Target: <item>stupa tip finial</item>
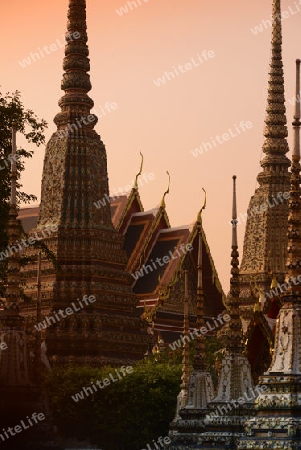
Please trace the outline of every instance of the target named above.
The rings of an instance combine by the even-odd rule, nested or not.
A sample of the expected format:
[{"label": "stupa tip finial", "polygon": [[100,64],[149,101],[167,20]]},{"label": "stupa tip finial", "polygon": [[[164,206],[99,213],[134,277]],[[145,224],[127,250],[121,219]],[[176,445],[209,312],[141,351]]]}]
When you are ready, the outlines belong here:
[{"label": "stupa tip finial", "polygon": [[236,191],[236,175],[233,175],[233,193],[232,212],[232,222],[231,220],[232,226],[232,247],[237,247],[237,210]]}]

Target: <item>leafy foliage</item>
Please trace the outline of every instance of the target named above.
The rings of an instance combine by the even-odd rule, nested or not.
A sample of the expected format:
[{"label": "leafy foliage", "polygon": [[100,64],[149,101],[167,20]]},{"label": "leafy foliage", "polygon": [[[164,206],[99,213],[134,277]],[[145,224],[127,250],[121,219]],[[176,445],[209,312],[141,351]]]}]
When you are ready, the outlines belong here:
[{"label": "leafy foliage", "polygon": [[[16,124],[17,131],[25,137],[28,143],[32,143],[38,146],[45,143],[44,129],[48,126],[45,120],[39,120],[32,110],[26,110],[22,104],[20,91],[17,91],[11,94],[7,92],[4,96],[0,91],[0,159],[2,163],[0,173],[0,184],[1,188],[0,195],[0,203],[7,202],[10,195],[10,165],[5,162],[9,160],[12,147],[11,133],[12,123]],[[17,165],[19,180],[21,172],[25,170],[24,162],[24,158],[31,158],[34,151],[28,151],[24,149],[20,148],[17,152],[19,158]],[[18,194],[17,193],[19,202],[27,203],[33,200],[37,200],[35,196],[20,191],[22,186],[19,182],[17,186]]]},{"label": "leafy foliage", "polygon": [[[115,368],[111,367],[96,368],[82,367],[54,368],[53,372],[48,373],[46,383],[50,397],[53,414],[59,429],[63,434],[80,439],[89,439],[92,443],[96,443],[104,450],[139,450],[146,447],[147,443],[152,444],[153,438],[156,442],[159,436],[164,437],[168,435],[169,424],[174,417],[177,397],[180,390],[182,352],[180,348],[174,351],[167,349],[135,364],[133,373],[127,375],[121,380],[112,383],[103,389],[97,388],[97,391],[75,402],[72,397],[83,390],[83,387],[91,387],[91,383],[95,383],[109,377],[110,372],[116,379]],[[216,353],[222,346],[215,336],[206,337],[206,355],[209,369],[214,379],[217,380]]]},{"label": "leafy foliage", "polygon": [[81,439],[88,439],[92,442],[98,444],[104,450],[139,450],[159,437],[167,436],[170,422],[174,416],[181,375],[181,366],[157,363],[153,357],[145,361],[141,361],[135,364],[133,372],[106,387],[95,392],[76,402],[70,397],[99,380],[107,379],[110,373],[116,378],[115,368],[110,367],[100,368],[80,367],[58,368],[48,375],[47,382],[54,417],[61,432],[67,435]]},{"label": "leafy foliage", "polygon": [[[12,148],[12,134],[11,132],[12,124],[15,123],[17,131],[23,135],[28,143],[32,143],[39,146],[45,142],[44,130],[48,126],[45,120],[39,120],[32,110],[25,109],[21,99],[21,95],[19,91],[14,91],[16,92],[3,94],[0,91],[0,227],[1,231],[0,236],[0,251],[2,251],[7,247],[8,243],[7,231],[10,193],[10,159]],[[34,151],[29,151],[22,148],[17,149],[17,197],[18,203],[27,203],[37,200],[36,196],[23,192],[20,180],[21,173],[25,170],[25,160],[32,157]],[[7,261],[0,261],[0,296],[3,296],[5,281],[5,276],[7,265]]]}]

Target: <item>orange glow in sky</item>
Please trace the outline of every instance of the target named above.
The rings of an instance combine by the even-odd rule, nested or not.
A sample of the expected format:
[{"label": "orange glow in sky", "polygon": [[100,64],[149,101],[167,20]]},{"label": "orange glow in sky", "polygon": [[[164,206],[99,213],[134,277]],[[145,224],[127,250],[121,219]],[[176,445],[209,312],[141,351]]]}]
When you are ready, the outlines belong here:
[{"label": "orange glow in sky", "polygon": [[[232,175],[237,174],[238,213],[245,213],[251,196],[255,190],[262,145],[270,54],[271,29],[268,23],[271,13],[272,0],[245,2],[238,0],[135,0],[136,4],[122,0],[87,0],[87,16],[91,69],[92,90],[89,94],[95,103],[95,112],[100,118],[96,128],[106,146],[108,158],[109,182],[111,191],[127,186],[139,169],[140,162],[139,149],[143,152],[145,159],[144,172],[156,174],[154,180],[141,186],[140,193],[145,209],[153,208],[159,203],[168,181],[166,170],[172,175],[170,193],[166,198],[167,210],[172,226],[188,224],[194,221],[203,202],[202,186],[207,190],[207,206],[203,214],[204,227],[218,273],[224,288],[228,292],[230,274]],[[47,140],[55,129],[53,119],[59,108],[57,103],[62,94],[60,86],[62,76],[63,38],[66,28],[68,0],[11,0],[0,5],[1,43],[1,92],[20,90],[25,106],[48,121]],[[288,11],[283,23],[283,57],[290,147],[292,142],[291,124],[293,117],[293,106],[288,100],[295,96],[295,59],[300,58],[301,16],[301,0],[282,0],[282,11]],[[36,194],[40,201],[40,193],[44,148],[39,148],[27,164],[23,179],[24,191]],[[240,251],[241,256],[244,224],[238,227]],[[203,148],[203,154],[196,155],[196,148]],[[40,59],[30,55],[40,52]],[[263,30],[255,32],[255,26],[260,26]]]}]

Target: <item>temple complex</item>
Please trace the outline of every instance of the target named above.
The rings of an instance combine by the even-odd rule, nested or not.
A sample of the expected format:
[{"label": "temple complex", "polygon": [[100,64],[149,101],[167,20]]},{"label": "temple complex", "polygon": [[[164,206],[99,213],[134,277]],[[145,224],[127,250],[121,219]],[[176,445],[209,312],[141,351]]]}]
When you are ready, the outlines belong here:
[{"label": "temple complex", "polygon": [[[144,211],[138,188],[138,180],[142,170],[142,164],[131,191],[125,195],[109,197],[106,150],[94,127],[98,119],[91,111],[93,102],[87,93],[91,90],[86,27],[86,1],[70,0],[69,6],[62,88],[65,92],[59,103],[61,110],[54,119],[57,128],[47,145],[44,163],[40,207],[21,210],[19,217],[30,237],[40,238],[56,258],[56,266],[48,259],[42,257],[41,272],[41,318],[52,322],[40,332],[45,340],[51,364],[71,363],[97,365],[102,364],[128,364],[142,357],[158,340],[166,345],[179,337],[183,322],[182,301],[184,289],[183,279],[180,275],[182,269],[190,268],[190,284],[196,286],[197,274],[196,225],[172,228],[166,212],[165,197],[169,189],[164,194],[159,206],[150,211]],[[205,307],[207,318],[216,316],[224,310],[223,293],[203,230],[202,231],[204,254],[204,281],[206,296]],[[29,301],[22,303],[22,315],[26,317],[26,329],[30,338],[35,336],[37,292],[36,277],[37,265],[33,263],[27,265],[23,272],[26,283],[25,294]],[[80,311],[63,319],[58,315],[72,305],[78,306],[83,305]],[[189,303],[190,327],[195,325],[196,296]],[[35,249],[27,249],[27,257],[36,254]],[[82,300],[92,298],[94,302],[82,304]],[[69,39],[77,33],[77,39]]]},{"label": "temple complex", "polygon": [[[226,297],[223,293],[202,225],[202,215],[207,198],[192,224],[176,227],[170,225],[165,202],[170,182],[158,205],[145,212],[139,193],[139,178],[142,174],[143,159],[131,191],[118,197],[109,194],[106,148],[94,128],[98,119],[91,111],[94,104],[88,94],[91,89],[85,0],[69,0],[63,80],[61,86],[64,93],[59,102],[60,110],[54,119],[57,128],[47,145],[44,163],[40,207],[22,208],[18,215],[29,238],[40,241],[49,249],[21,269],[18,251],[9,256],[6,294],[0,314],[0,345],[7,344],[10,351],[0,350],[0,414],[4,425],[9,425],[19,402],[18,418],[38,408],[47,415],[47,401],[40,384],[41,344],[48,349],[44,359],[49,366],[66,364],[95,366],[131,364],[151,353],[157,342],[162,348],[177,340],[182,332],[182,378],[175,416],[170,425],[170,450],[215,449],[257,450],[282,448],[288,450],[301,449],[301,361],[300,357],[301,289],[296,280],[301,274],[300,103],[296,103],[292,165],[286,155],[288,151],[282,52],[281,0],[273,0],[272,47],[263,150],[262,169],[257,178],[259,186],[250,200],[240,269],[237,236],[236,178],[233,177],[232,239],[230,291]],[[217,334],[224,346],[216,392],[205,356],[206,326],[220,315],[226,324]],[[10,247],[19,239],[16,197],[16,162],[12,158],[12,181],[8,233]],[[300,60],[297,60],[296,99],[300,97]],[[20,302],[20,278],[26,281],[24,292],[29,300]],[[37,248],[30,246],[24,252],[27,257],[37,257]],[[52,437],[50,424],[38,428],[37,439],[45,430]],[[189,343],[194,340],[195,352],[190,368]],[[13,154],[16,145],[13,127]]]},{"label": "temple complex", "polygon": [[[105,148],[94,129],[97,119],[90,111],[94,103],[87,94],[91,88],[88,72],[89,66],[84,2],[75,5],[70,2],[67,40],[64,63],[65,72],[62,83],[65,93],[59,103],[61,110],[54,119],[58,129],[48,142],[44,165],[40,207],[22,209],[19,215],[25,229],[31,236],[45,232],[43,240],[55,255],[62,269],[59,273],[49,260],[42,260],[42,313],[44,317],[54,310],[67,308],[74,300],[94,294],[96,302],[85,306],[82,311],[46,329],[47,348],[54,363],[63,345],[65,354],[61,359],[83,361],[81,355],[74,351],[73,336],[80,340],[85,335],[90,338],[84,344],[91,349],[85,352],[85,362],[94,363],[97,353],[102,354],[99,363],[122,362],[121,354],[126,354],[125,361],[140,359],[148,347],[160,340],[166,345],[177,340],[182,331],[183,317],[184,278],[180,271],[188,270],[190,296],[188,302],[190,330],[196,325],[196,312],[198,227],[196,221],[189,226],[171,227],[164,201],[169,187],[156,207],[145,212],[139,193],[139,178],[142,174],[143,161],[132,188],[127,194],[109,196]],[[262,171],[258,176],[259,185],[249,204],[240,274],[240,310],[244,335],[253,378],[255,382],[269,365],[274,342],[275,324],[281,304],[279,295],[264,295],[283,283],[285,274],[287,203],[289,188],[289,166],[284,91],[281,23],[277,18],[281,12],[280,1],[273,1],[273,10],[271,68],[269,78],[267,110],[263,149],[265,155],[261,162]],[[225,298],[202,227],[203,257],[204,314],[206,318],[215,317],[225,309]],[[29,337],[34,331],[37,292],[34,281],[36,267],[33,263],[24,270],[28,286],[25,292],[31,300],[22,306],[22,315],[26,316],[27,330]],[[81,39],[68,40],[70,33],[81,33]],[[101,335],[102,344],[93,345]],[[57,228],[56,232],[49,232],[49,227]],[[62,343],[70,341],[70,349]],[[52,175],[58,170],[61,178]],[[102,182],[95,181],[100,177]]]},{"label": "temple complex", "polygon": [[[65,93],[59,103],[61,110],[55,117],[57,129],[48,142],[44,164],[40,207],[22,209],[19,214],[25,229],[32,236],[38,233],[56,257],[61,269],[59,273],[48,260],[42,260],[42,313],[44,317],[55,311],[67,308],[74,300],[95,295],[95,303],[86,305],[81,312],[52,325],[45,331],[48,350],[53,362],[60,360],[111,363],[127,362],[141,358],[148,347],[159,339],[167,345],[178,338],[182,329],[183,317],[184,277],[180,275],[182,270],[188,270],[189,298],[189,327],[194,328],[196,321],[197,260],[197,223],[174,228],[170,225],[165,202],[166,190],[159,205],[145,212],[139,193],[139,178],[142,173],[142,163],[131,191],[126,194],[109,196],[108,178],[105,147],[94,129],[97,119],[91,112],[94,103],[87,94],[91,90],[86,28],[85,2],[70,2],[62,86]],[[278,19],[281,10],[279,1],[273,1],[272,52],[263,148],[262,171],[258,176],[259,185],[249,204],[240,275],[241,296],[240,307],[244,336],[255,382],[270,363],[274,340],[275,324],[281,304],[279,295],[264,295],[284,281],[287,239],[286,235],[287,203],[289,188],[289,166],[284,93],[281,23]],[[206,318],[215,317],[225,309],[224,296],[202,227],[204,263],[203,278]],[[37,294],[35,283],[36,265],[32,264],[25,269],[27,288],[25,292],[31,300],[22,306],[22,315],[26,316],[27,331],[30,336],[33,332]],[[84,361],[75,348],[73,336],[80,340],[87,336]],[[71,33],[80,33],[80,39],[68,40]],[[102,343],[95,344],[100,336]]]}]

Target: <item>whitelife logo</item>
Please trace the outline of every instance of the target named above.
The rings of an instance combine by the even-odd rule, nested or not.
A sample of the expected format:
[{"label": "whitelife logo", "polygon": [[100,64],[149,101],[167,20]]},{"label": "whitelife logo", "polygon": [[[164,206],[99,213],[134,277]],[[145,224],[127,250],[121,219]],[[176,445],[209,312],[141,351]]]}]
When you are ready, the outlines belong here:
[{"label": "whitelife logo", "polygon": [[[243,397],[240,397],[234,400],[232,400],[226,405],[217,406],[216,410],[212,412],[210,412],[210,415],[206,415],[206,419],[213,419],[218,418],[226,414],[227,414],[234,409],[246,403],[246,401],[250,401],[255,400],[258,395],[264,393],[268,390],[268,387],[264,385],[260,386],[256,386],[254,389],[250,389],[248,393],[244,391]],[[255,389],[256,392],[254,392]]]},{"label": "whitelife logo", "polygon": [[[132,11],[140,6],[141,6],[144,4],[140,1],[142,0],[138,0],[134,1],[127,1],[127,4],[115,10],[118,15],[121,16],[122,16],[130,11]],[[144,3],[146,3],[150,0],[143,0]]]},{"label": "whitelife logo", "polygon": [[[82,387],[83,390],[76,394],[71,396],[74,401],[77,402],[84,399],[86,394],[87,398],[90,394],[94,394],[98,390],[95,385],[96,383],[99,389],[103,389],[111,384],[111,381],[114,382],[121,380],[128,374],[132,373],[134,369],[133,368],[132,366],[122,366],[119,370],[115,368],[115,374],[116,374],[118,378],[114,378],[114,374],[110,373],[108,378],[104,378],[102,381],[98,380],[94,383],[95,382],[91,382],[92,387],[88,386],[89,387]],[[123,377],[121,376],[120,372],[122,373]]]},{"label": "whitelife logo", "polygon": [[246,121],[241,121],[239,125],[234,124],[234,132],[230,127],[227,132],[221,135],[216,135],[215,138],[211,137],[210,136],[211,142],[202,142],[199,148],[190,151],[194,157],[204,154],[202,153],[207,152],[215,147],[216,148],[218,144],[222,144],[232,138],[236,137],[249,129],[253,128],[253,124],[249,121],[245,122]]},{"label": "whitelife logo", "polygon": [[[260,215],[264,212],[269,208],[273,208],[274,206],[278,206],[279,204],[286,203],[289,198],[289,192],[278,192],[277,195],[277,200],[273,195],[264,202],[263,201],[260,205],[254,206],[247,211],[247,213],[242,213],[240,212],[238,217],[237,220],[237,225],[240,225],[242,220],[244,222],[251,217],[254,217],[254,214]],[[228,222],[232,227],[233,225],[231,221]]]},{"label": "whitelife logo", "polygon": [[9,347],[7,345],[4,341],[0,343],[0,350],[5,350]]},{"label": "whitelife logo", "polygon": [[213,321],[214,326],[212,327],[209,321],[206,322],[207,327],[205,326],[201,327],[199,330],[196,328],[186,336],[181,335],[179,339],[170,344],[169,343],[169,347],[174,351],[178,348],[182,348],[180,347],[185,343],[185,339],[186,340],[188,344],[190,341],[195,339],[195,337],[200,337],[201,335],[205,335],[210,331],[212,331],[220,327],[231,320],[231,317],[227,314],[218,314],[220,315],[216,318],[209,319]]},{"label": "whitelife logo", "polygon": [[[110,198],[106,193],[103,198],[98,200],[98,201],[93,203],[96,208],[99,209],[107,204],[110,204],[110,202],[115,200],[115,198],[118,198],[127,194],[132,188],[134,184],[134,180],[132,180],[128,185],[123,188],[118,187],[120,188],[117,190],[115,189],[114,188],[110,194],[111,196]],[[138,186],[142,187],[145,181],[146,185],[148,182],[153,180],[155,179],[155,175],[151,172],[152,173],[144,173],[140,175],[140,177],[137,182]]]},{"label": "whitelife logo", "polygon": [[4,170],[6,166],[6,168],[9,168],[11,165],[12,160],[15,160],[17,162],[21,157],[22,156],[15,154],[17,155],[9,154],[8,156],[4,158],[4,157],[0,159],[0,164],[3,163],[4,163],[4,168],[1,164],[0,166],[0,170]]},{"label": "whitelife logo", "polygon": [[[2,252],[0,252],[0,261],[2,261],[10,256],[15,252],[21,252],[30,245],[32,245],[37,241],[41,240],[48,237],[53,233],[57,232],[59,228],[55,225],[47,225],[44,230],[41,230],[42,237],[39,237],[38,233],[36,232],[35,231],[34,235],[29,237],[27,241],[25,239],[21,239],[19,243],[19,241],[14,242],[15,245],[9,246],[8,245],[6,250]],[[48,236],[44,233],[47,231],[48,232]]]},{"label": "whitelife logo", "polygon": [[[297,4],[296,0],[293,7],[291,6],[288,7],[288,11],[282,11],[280,16],[277,12],[276,16],[277,18],[276,20],[280,21],[288,18],[295,15],[301,11],[299,5],[301,5],[301,0],[299,0],[299,3]],[[259,35],[258,34],[264,31],[264,28],[267,29],[272,27],[272,24],[274,20],[272,14],[271,16],[271,20],[268,19],[266,20],[263,19],[261,24],[256,26],[253,28],[251,28],[251,32],[255,35]]]},{"label": "whitelife logo", "polygon": [[[175,247],[174,247],[176,255],[174,255],[172,251],[169,251],[169,255],[170,256],[166,255],[161,258],[157,257],[155,261],[152,259],[148,265],[143,265],[140,270],[135,271],[137,272],[131,274],[131,275],[137,282],[138,278],[140,278],[149,273],[149,269],[152,272],[158,268],[157,264],[162,267],[166,264],[169,264],[170,261],[178,258],[184,255],[188,252],[192,251],[193,247],[191,244],[187,244],[186,246],[182,243],[179,248]],[[181,249],[182,255],[180,252]]]},{"label": "whitelife logo", "polygon": [[83,125],[87,125],[95,121],[95,118],[93,114],[99,119],[107,115],[107,114],[104,109],[105,107],[108,113],[112,112],[112,110],[114,110],[118,109],[118,106],[116,102],[106,102],[106,103],[103,108],[101,105],[99,106],[101,110],[102,114],[98,114],[97,110],[95,108],[90,112],[93,113],[86,116],[83,116],[79,119],[72,123],[68,123],[67,128],[67,129],[58,130],[56,135],[60,138],[68,138],[68,136],[82,128]]},{"label": "whitelife logo", "polygon": [[[0,437],[2,441],[3,442],[8,439],[12,436],[14,436],[18,433],[22,432],[22,431],[27,429],[41,421],[45,419],[45,415],[42,413],[38,413],[34,412],[30,419],[27,415],[27,418],[26,416],[27,422],[26,424],[24,420],[21,420],[21,425],[17,425],[13,427],[8,427],[6,431],[3,427],[3,433],[4,434],[0,433]],[[32,423],[32,419],[34,422],[36,423]],[[9,433],[10,435],[7,434]],[[5,434],[5,439],[4,437]]]},{"label": "whitelife logo", "polygon": [[292,97],[294,98],[288,99],[288,101],[292,107],[293,106],[297,103],[300,103],[300,94],[297,94],[299,95]]},{"label": "whitelife logo", "polygon": [[84,302],[87,307],[89,303],[93,303],[96,301],[96,297],[92,295],[87,298],[89,296],[85,295],[84,294],[82,301],[79,300],[79,297],[77,300],[80,306],[80,308],[76,308],[76,303],[75,305],[73,301],[71,304],[72,308],[68,307],[63,311],[61,308],[58,312],[54,311],[51,316],[47,316],[43,322],[41,322],[34,326],[38,332],[44,329],[45,329],[53,323],[54,324],[58,321],[60,321],[60,317],[57,315],[60,314],[62,318],[65,318],[70,315],[74,314],[74,312],[78,312],[79,311],[85,307],[81,302]]},{"label": "whitelife logo", "polygon": [[[166,436],[164,438],[161,436],[157,439],[157,443],[153,438],[153,442],[154,448],[152,448],[150,444],[147,444],[145,449],[140,449],[143,450],[161,450],[167,447],[165,446],[171,443],[170,437]],[[156,444],[158,443],[160,446],[160,447]]]},{"label": "whitelife logo", "polygon": [[[38,49],[38,53],[33,53],[31,52],[29,56],[21,61],[19,61],[20,67],[24,68],[31,65],[32,62],[35,62],[40,59],[45,57],[45,54],[48,55],[58,50],[58,48],[61,48],[65,46],[65,42],[61,43],[59,39],[56,39],[56,43],[51,44],[49,47],[45,45],[42,50],[39,46]],[[69,33],[66,37],[62,35],[65,40],[66,38],[66,44],[74,40],[72,39],[79,39],[80,37],[80,33],[76,31],[77,32]]]},{"label": "whitelife logo", "polygon": [[300,274],[297,278],[295,277],[291,277],[289,281],[283,284],[278,283],[277,287],[275,289],[271,289],[269,292],[265,292],[263,296],[263,300],[265,300],[267,296],[270,299],[280,296],[280,293],[282,293],[292,288],[292,286],[291,282],[293,282],[295,286],[301,283],[301,276]]},{"label": "whitelife logo", "polygon": [[173,66],[173,70],[169,72],[165,71],[162,77],[160,77],[153,81],[157,87],[159,87],[164,84],[168,81],[170,81],[189,71],[195,67],[198,67],[206,61],[215,57],[214,51],[210,50],[211,51],[204,50],[201,55],[197,54],[197,58],[192,57],[189,62],[183,65],[179,64],[177,67]]}]

